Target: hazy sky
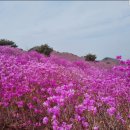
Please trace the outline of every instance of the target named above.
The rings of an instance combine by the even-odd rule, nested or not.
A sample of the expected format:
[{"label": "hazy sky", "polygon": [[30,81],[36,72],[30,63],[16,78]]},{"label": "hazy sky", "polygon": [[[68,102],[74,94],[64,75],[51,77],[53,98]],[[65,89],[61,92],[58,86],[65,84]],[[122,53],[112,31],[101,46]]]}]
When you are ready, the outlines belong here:
[{"label": "hazy sky", "polygon": [[82,56],[88,53],[93,53],[97,55],[98,59],[101,59],[105,57],[114,57],[118,55],[122,55],[126,59],[130,58],[130,6],[127,1],[95,1],[89,2],[91,1],[53,1],[55,2],[49,1],[37,1],[39,2],[33,1],[28,2],[26,1],[0,1],[0,38],[4,38],[15,41],[18,46],[24,49],[28,49],[34,46],[43,44],[47,43],[57,51],[66,52],[70,52]]}]

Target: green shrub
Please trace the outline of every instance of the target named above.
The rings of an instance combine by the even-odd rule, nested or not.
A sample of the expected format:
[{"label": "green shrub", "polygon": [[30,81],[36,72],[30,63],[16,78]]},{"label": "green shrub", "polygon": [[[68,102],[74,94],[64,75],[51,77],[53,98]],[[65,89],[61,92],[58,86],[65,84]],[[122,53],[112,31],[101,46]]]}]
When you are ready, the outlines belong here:
[{"label": "green shrub", "polygon": [[43,45],[34,47],[29,50],[30,52],[30,50],[34,50],[47,56],[51,56],[50,55],[53,50],[54,49],[50,47],[46,44]]},{"label": "green shrub", "polygon": [[86,61],[95,61],[97,57],[95,56],[97,55],[91,54],[90,53],[85,56],[84,57]]},{"label": "green shrub", "polygon": [[17,45],[12,41],[5,39],[0,39],[0,46],[8,46],[6,45],[13,47],[17,47]]}]

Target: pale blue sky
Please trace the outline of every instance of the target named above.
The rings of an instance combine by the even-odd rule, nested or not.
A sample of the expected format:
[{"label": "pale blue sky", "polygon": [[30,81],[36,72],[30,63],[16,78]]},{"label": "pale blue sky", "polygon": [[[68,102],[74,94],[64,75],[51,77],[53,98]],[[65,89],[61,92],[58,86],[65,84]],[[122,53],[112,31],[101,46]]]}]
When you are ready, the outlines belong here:
[{"label": "pale blue sky", "polygon": [[101,59],[105,57],[114,57],[118,55],[122,55],[126,59],[130,58],[130,6],[127,1],[91,1],[93,2],[87,1],[53,1],[55,2],[49,1],[17,1],[0,1],[0,38],[6,38],[15,41],[18,46],[24,49],[28,49],[34,46],[42,44],[47,43],[57,51],[66,52],[70,52],[80,56],[82,56],[88,53],[93,53],[97,55],[98,59]]}]

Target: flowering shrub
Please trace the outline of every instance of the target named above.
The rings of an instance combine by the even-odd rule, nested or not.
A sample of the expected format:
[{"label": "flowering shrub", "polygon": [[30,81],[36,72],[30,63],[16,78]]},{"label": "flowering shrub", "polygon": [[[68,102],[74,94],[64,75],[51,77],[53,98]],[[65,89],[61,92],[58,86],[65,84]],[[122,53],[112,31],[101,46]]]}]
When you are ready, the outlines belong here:
[{"label": "flowering shrub", "polygon": [[20,50],[16,48],[4,47],[0,47],[0,129],[19,130],[30,130],[34,129],[39,130],[52,130],[50,129],[57,130],[105,130],[109,129],[114,130],[128,130],[130,122],[130,60],[125,61],[121,61],[121,58],[118,57],[121,63],[119,65],[111,67],[105,67],[100,63],[96,66],[88,62],[82,61],[78,61],[72,62],[53,56],[48,58],[34,51],[27,52]]}]

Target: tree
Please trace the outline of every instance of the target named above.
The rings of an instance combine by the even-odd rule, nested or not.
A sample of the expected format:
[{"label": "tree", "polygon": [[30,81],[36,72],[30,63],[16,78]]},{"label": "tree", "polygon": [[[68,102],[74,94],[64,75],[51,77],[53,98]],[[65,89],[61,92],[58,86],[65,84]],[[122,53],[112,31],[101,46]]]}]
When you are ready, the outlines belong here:
[{"label": "tree", "polygon": [[0,46],[6,46],[17,47],[17,45],[12,41],[4,39],[0,39]]},{"label": "tree", "polygon": [[29,51],[34,50],[47,56],[51,56],[50,55],[53,50],[54,49],[50,47],[46,44],[43,45],[34,47],[29,50]]},{"label": "tree", "polygon": [[86,61],[95,61],[96,57],[97,59],[96,55],[92,54],[88,53],[90,54],[88,54],[85,56],[84,57]]}]

